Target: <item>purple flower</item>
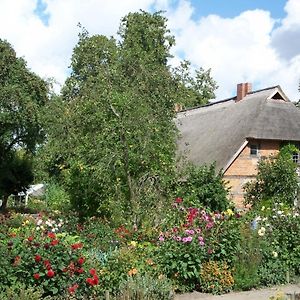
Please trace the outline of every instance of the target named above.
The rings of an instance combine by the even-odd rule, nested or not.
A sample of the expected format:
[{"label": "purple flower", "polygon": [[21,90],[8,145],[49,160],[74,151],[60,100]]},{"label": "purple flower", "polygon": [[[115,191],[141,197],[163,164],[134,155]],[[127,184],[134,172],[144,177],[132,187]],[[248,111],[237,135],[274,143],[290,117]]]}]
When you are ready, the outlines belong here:
[{"label": "purple flower", "polygon": [[191,237],[193,236],[187,236],[189,237],[184,237],[182,238],[182,242],[185,243],[191,242],[193,238]]},{"label": "purple flower", "polygon": [[206,229],[211,229],[214,225],[214,223],[212,222],[208,222],[206,225]]},{"label": "purple flower", "polygon": [[190,235],[194,235],[195,231],[192,229],[188,229],[184,231],[186,232],[185,233]]}]

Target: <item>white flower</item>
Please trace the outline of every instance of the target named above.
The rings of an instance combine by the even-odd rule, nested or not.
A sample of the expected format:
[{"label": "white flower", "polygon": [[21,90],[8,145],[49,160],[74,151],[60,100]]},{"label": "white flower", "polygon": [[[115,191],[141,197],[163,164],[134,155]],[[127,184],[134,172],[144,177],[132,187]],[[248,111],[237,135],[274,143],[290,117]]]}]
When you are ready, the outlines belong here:
[{"label": "white flower", "polygon": [[283,211],[279,211],[281,210],[277,211],[278,216],[279,215],[282,215],[283,213]]},{"label": "white flower", "polygon": [[259,216],[258,215],[255,219],[257,222],[261,220],[261,217]]},{"label": "white flower", "polygon": [[43,222],[42,218],[41,220],[40,218],[37,222],[37,225],[40,226]]},{"label": "white flower", "polygon": [[264,236],[266,229],[263,227],[261,227],[258,231],[258,235],[260,236]]},{"label": "white flower", "polygon": [[272,254],[274,258],[277,258],[278,257],[278,253],[276,251],[272,251]]},{"label": "white flower", "polygon": [[265,219],[264,217],[262,221],[267,221],[268,218],[266,216]]}]

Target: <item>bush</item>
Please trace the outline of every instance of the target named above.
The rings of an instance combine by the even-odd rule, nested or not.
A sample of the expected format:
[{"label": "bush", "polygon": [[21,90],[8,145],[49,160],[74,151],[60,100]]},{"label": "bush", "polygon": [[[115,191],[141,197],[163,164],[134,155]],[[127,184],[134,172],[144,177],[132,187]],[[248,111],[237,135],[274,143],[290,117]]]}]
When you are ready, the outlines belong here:
[{"label": "bush", "polygon": [[298,151],[296,147],[292,145],[287,145],[281,149],[279,155],[269,157],[268,159],[260,160],[258,164],[258,173],[255,180],[245,184],[244,188],[245,192],[245,204],[257,205],[267,199],[276,199],[279,201],[286,203],[291,206],[293,205],[299,188],[298,185],[299,180],[296,171],[298,165],[292,161],[292,153]]},{"label": "bush", "polygon": [[[173,205],[174,212],[170,219],[166,223],[166,229],[162,231],[158,239],[159,246],[156,253],[159,265],[162,271],[166,276],[174,281],[178,290],[183,291],[190,291],[196,289],[201,289],[199,282],[200,271],[202,263],[212,260],[221,261],[231,263],[232,254],[236,252],[237,238],[236,226],[232,226],[229,224],[236,225],[235,220],[237,216],[231,209],[224,213],[212,213],[198,208],[186,207],[184,205],[185,201],[178,197]],[[227,229],[232,228],[232,231]]]},{"label": "bush", "polygon": [[[37,287],[43,290],[43,296],[69,295],[70,294],[83,295],[88,295],[92,294],[94,286],[98,284],[99,280],[97,273],[93,268],[94,265],[85,254],[84,245],[77,236],[72,236],[61,230],[62,224],[50,219],[45,220],[39,219],[28,218],[23,220],[22,226],[18,228],[9,230],[7,233],[1,233],[2,237],[0,245],[0,251],[1,257],[5,257],[0,263],[0,281],[3,286],[12,287],[19,282],[23,283],[28,287]],[[61,231],[56,233],[52,231]]]},{"label": "bush", "polygon": [[52,210],[66,211],[71,208],[70,207],[70,198],[68,194],[63,187],[59,185],[60,184],[54,182],[50,182],[47,186],[45,196],[47,206]]},{"label": "bush", "polygon": [[15,285],[11,287],[5,287],[1,293],[0,291],[0,299],[3,300],[41,300],[39,299],[49,300],[52,298],[48,297],[43,297],[43,289],[39,288],[27,287],[22,284],[18,284],[20,285]]},{"label": "bush", "polygon": [[125,299],[136,300],[158,300],[156,299],[165,300],[170,300],[174,299],[174,295],[171,282],[166,278],[164,276],[160,276],[156,278],[146,274],[142,276],[139,275],[130,277],[120,285],[119,289],[120,291],[117,299],[121,300]]},{"label": "bush", "polygon": [[208,293],[219,294],[226,293],[232,290],[233,285],[234,281],[231,270],[230,269],[226,262],[209,261],[202,264],[200,274],[201,290]]},{"label": "bush", "polygon": [[184,198],[187,206],[196,207],[203,207],[208,208],[214,211],[222,211],[226,210],[229,206],[228,195],[229,190],[225,187],[225,183],[221,172],[217,172],[213,163],[212,165],[208,166],[197,167],[190,165],[182,176],[183,180],[180,181],[176,192],[180,197]]},{"label": "bush", "polygon": [[258,286],[260,282],[259,273],[258,275],[259,266],[262,260],[262,253],[261,249],[262,245],[262,241],[254,230],[250,228],[250,224],[246,223],[240,228],[241,238],[239,244],[239,248],[235,257],[234,268],[234,274],[235,288],[238,290],[248,290]]}]

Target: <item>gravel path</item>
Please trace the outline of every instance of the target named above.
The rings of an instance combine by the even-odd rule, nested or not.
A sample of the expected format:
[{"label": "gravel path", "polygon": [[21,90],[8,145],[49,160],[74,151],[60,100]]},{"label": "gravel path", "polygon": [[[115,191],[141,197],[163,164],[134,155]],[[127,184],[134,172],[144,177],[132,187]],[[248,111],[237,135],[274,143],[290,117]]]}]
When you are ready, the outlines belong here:
[{"label": "gravel path", "polygon": [[291,284],[289,285],[279,286],[257,290],[246,291],[242,292],[234,292],[223,295],[219,295],[217,296],[209,294],[205,294],[196,292],[178,295],[175,296],[175,300],[269,300],[270,296],[275,296],[277,292],[281,292],[293,294],[296,293],[300,293],[300,284]]}]

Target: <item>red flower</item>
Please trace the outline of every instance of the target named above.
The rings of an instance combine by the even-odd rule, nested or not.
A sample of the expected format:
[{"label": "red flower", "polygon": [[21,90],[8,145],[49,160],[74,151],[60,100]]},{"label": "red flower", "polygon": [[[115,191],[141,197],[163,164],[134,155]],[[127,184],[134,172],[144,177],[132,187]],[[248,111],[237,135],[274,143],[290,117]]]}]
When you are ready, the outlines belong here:
[{"label": "red flower", "polygon": [[28,239],[29,242],[31,242],[35,239],[34,238],[33,236],[29,236]]},{"label": "red flower", "polygon": [[74,243],[76,244],[72,244],[71,246],[73,250],[79,249],[83,247],[83,244],[81,243]]},{"label": "red flower", "polygon": [[68,288],[69,293],[71,294],[75,293],[78,287],[79,287],[78,284],[74,284],[74,285]]},{"label": "red flower", "polygon": [[96,274],[96,270],[93,268],[89,270],[89,273],[93,276],[97,275]]},{"label": "red flower", "polygon": [[86,258],[80,257],[77,262],[78,262],[79,265],[82,265],[84,263],[85,259]]},{"label": "red flower", "polygon": [[53,239],[50,244],[53,246],[57,245],[59,242],[59,240],[55,239]]},{"label": "red flower", "polygon": [[94,275],[93,280],[93,285],[97,285],[99,283],[99,279],[97,275]]},{"label": "red flower", "polygon": [[87,283],[93,286],[94,285],[93,280],[93,278],[87,278],[86,281]]},{"label": "red flower", "polygon": [[77,268],[77,273],[81,274],[85,271],[84,270],[83,268],[79,268],[78,270]]},{"label": "red flower", "polygon": [[40,274],[38,273],[36,273],[33,275],[34,279],[38,280],[40,278]]},{"label": "red flower", "polygon": [[51,264],[49,260],[45,260],[43,263],[47,270],[51,270]]},{"label": "red flower", "polygon": [[47,236],[52,239],[55,239],[56,237],[55,233],[51,232],[48,232]]},{"label": "red flower", "polygon": [[183,199],[181,197],[177,197],[175,200],[175,203],[182,203]]},{"label": "red flower", "polygon": [[55,273],[52,269],[49,269],[47,273],[47,276],[50,278],[54,277]]},{"label": "red flower", "polygon": [[42,258],[40,255],[35,255],[35,260],[36,262],[40,262]]}]

